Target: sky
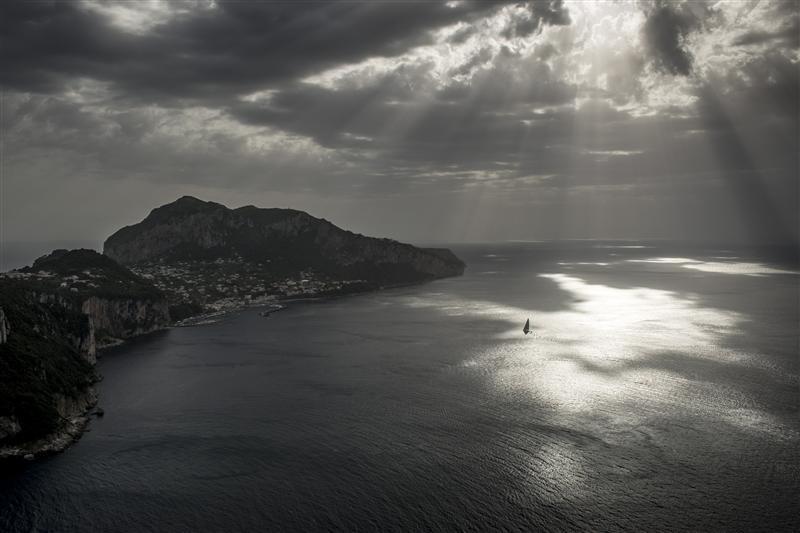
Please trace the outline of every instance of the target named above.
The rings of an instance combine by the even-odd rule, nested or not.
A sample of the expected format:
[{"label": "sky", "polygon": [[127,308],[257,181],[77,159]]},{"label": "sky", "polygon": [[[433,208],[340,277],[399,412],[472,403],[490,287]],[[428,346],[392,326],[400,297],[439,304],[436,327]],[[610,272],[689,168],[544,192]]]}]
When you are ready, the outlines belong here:
[{"label": "sky", "polygon": [[798,243],[799,14],[795,1],[480,1],[212,1],[170,2],[148,1],[5,1],[0,4],[0,83],[2,87],[1,217],[3,241],[102,240],[122,226],[138,222],[153,208],[188,194],[234,207],[245,205],[298,208],[354,231],[419,243],[576,239],[659,239],[736,243]]}]

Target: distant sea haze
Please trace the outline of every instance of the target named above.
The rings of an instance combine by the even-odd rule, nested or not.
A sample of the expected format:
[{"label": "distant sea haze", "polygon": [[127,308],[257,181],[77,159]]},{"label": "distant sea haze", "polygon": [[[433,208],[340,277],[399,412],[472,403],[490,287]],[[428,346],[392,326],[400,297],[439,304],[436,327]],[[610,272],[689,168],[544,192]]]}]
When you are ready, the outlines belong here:
[{"label": "distant sea haze", "polygon": [[[254,308],[231,314],[210,325],[167,329],[106,352],[100,362],[100,403],[106,415],[91,422],[91,431],[65,453],[0,473],[0,532],[275,531],[796,531],[800,522],[799,387],[797,268],[752,254],[752,249],[667,247],[654,243],[596,243],[451,246],[469,266],[464,276],[355,296],[295,303],[265,319]],[[532,333],[524,335],[521,328],[529,317]]]},{"label": "distant sea haze", "polygon": [[102,244],[95,241],[75,240],[73,241],[47,241],[25,242],[20,241],[12,242],[4,242],[0,244],[0,272],[4,272],[26,266],[31,265],[35,259],[51,252],[55,249],[66,249],[85,248],[102,251]]},{"label": "distant sea haze", "polygon": [[[16,241],[0,243],[0,273],[30,265],[36,259],[57,249],[66,249],[85,248],[95,250],[102,253],[102,242],[83,240],[73,240],[69,241]],[[747,255],[760,257],[785,264],[799,265],[798,246],[749,246],[720,244],[715,246],[700,244],[689,246],[684,244],[683,247],[692,250],[704,250],[715,249],[729,252],[733,248],[745,251]],[[570,248],[600,249],[607,247],[632,250],[653,247],[666,247],[672,250],[681,246],[670,242],[656,242],[629,240],[621,241],[581,240],[563,241],[563,247]],[[525,241],[511,240],[507,245],[523,245],[560,246],[556,241]],[[453,244],[438,242],[434,243],[416,243],[424,247],[436,247],[471,246],[467,243]],[[480,243],[473,246],[492,246],[487,243]]]}]

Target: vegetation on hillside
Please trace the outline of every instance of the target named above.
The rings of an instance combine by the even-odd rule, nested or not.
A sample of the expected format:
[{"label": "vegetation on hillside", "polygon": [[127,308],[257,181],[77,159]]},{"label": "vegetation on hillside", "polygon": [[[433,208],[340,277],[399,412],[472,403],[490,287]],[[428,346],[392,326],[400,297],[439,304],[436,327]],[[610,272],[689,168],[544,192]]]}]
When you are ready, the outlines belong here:
[{"label": "vegetation on hillside", "polygon": [[27,441],[41,437],[57,429],[61,422],[57,406],[56,394],[77,399],[97,379],[93,366],[69,342],[69,337],[86,332],[88,324],[86,316],[64,307],[40,304],[30,297],[30,293],[18,283],[5,283],[0,283],[0,302],[11,329],[7,342],[0,344],[0,416],[11,416],[16,418],[22,429],[14,440]]}]

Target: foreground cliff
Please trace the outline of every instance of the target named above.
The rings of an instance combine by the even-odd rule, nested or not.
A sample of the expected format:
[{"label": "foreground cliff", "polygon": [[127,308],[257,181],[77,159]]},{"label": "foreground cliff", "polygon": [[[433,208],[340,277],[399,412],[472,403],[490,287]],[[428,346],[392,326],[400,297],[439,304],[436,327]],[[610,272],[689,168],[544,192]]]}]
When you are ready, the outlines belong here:
[{"label": "foreground cliff", "polygon": [[130,337],[165,327],[170,321],[165,296],[150,283],[109,259],[91,250],[58,250],[41,258],[30,267],[0,275],[0,458],[59,451],[79,435],[86,420],[86,413],[96,400],[92,385],[97,379],[94,369],[97,350]]},{"label": "foreground cliff", "polygon": [[71,310],[40,304],[23,291],[11,289],[4,282],[0,287],[0,299],[6,334],[0,347],[0,458],[44,451],[55,445],[79,423],[78,419],[95,400],[91,386],[96,380],[93,364],[94,353],[79,347],[90,345],[91,328],[88,318]]},{"label": "foreground cliff", "polygon": [[241,304],[273,297],[304,296],[344,293],[460,275],[464,269],[464,263],[448,250],[419,248],[392,240],[367,237],[344,230],[325,220],[292,209],[266,209],[249,206],[236,209],[190,197],[183,197],[172,203],[155,209],[140,223],[123,228],[107,238],[103,253],[152,281],[170,295],[176,311],[179,306],[224,307],[224,303]]}]

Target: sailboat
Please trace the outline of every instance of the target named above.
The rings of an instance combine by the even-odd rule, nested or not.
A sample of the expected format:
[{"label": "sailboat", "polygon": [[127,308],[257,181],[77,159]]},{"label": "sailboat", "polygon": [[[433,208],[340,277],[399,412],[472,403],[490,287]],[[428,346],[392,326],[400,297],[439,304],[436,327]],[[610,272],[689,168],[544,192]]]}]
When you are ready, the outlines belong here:
[{"label": "sailboat", "polygon": [[531,331],[530,324],[530,319],[528,318],[525,323],[523,330],[524,334],[526,335]]}]

